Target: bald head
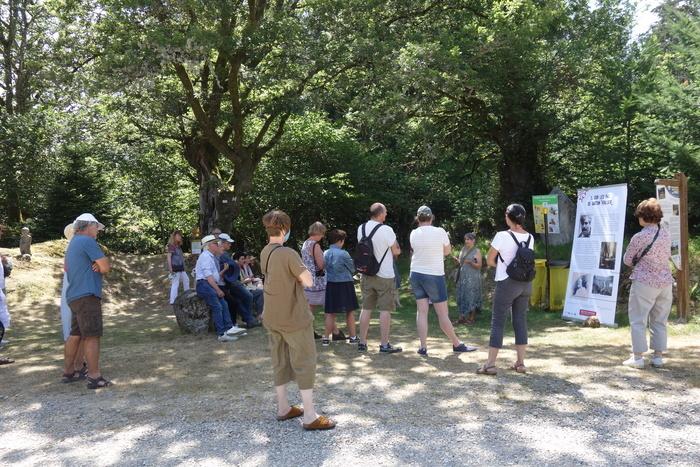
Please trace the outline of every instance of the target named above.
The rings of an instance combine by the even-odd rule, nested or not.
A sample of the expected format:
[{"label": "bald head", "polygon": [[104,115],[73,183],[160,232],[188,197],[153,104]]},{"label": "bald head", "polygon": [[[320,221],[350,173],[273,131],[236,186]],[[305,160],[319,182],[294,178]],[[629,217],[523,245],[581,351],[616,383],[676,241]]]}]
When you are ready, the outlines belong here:
[{"label": "bald head", "polygon": [[376,202],[372,204],[370,208],[371,219],[381,222],[385,221],[387,211],[385,206],[381,203]]}]

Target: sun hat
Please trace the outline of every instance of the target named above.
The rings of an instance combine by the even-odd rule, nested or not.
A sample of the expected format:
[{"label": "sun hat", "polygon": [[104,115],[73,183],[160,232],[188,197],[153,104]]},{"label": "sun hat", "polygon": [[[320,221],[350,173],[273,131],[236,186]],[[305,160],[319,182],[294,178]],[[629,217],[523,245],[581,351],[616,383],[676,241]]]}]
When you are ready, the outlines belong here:
[{"label": "sun hat", "polygon": [[105,226],[96,219],[95,216],[89,213],[83,213],[74,220],[77,221],[93,222],[98,224],[98,230],[104,230]]},{"label": "sun hat", "polygon": [[70,241],[74,235],[74,225],[75,224],[71,223],[67,225],[66,225],[64,229],[63,234],[66,239]]},{"label": "sun hat", "polygon": [[213,235],[209,234],[211,235],[207,235],[201,239],[201,242],[202,246],[217,240],[217,238]]},{"label": "sun hat", "polygon": [[229,243],[234,243],[234,241],[232,237],[225,233],[222,233],[218,235],[218,237],[219,239],[225,241]]}]

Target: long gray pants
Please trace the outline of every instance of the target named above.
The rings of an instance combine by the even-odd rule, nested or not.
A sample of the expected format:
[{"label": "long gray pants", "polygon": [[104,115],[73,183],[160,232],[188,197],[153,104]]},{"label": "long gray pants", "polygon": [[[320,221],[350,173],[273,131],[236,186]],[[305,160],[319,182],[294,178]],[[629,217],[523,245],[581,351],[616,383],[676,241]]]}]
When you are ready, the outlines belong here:
[{"label": "long gray pants", "polygon": [[529,301],[532,289],[532,282],[521,282],[508,278],[504,280],[496,282],[496,286],[493,299],[493,307],[489,347],[502,348],[503,344],[503,335],[507,316],[512,310],[512,319],[516,345],[524,345],[528,343],[527,316]]},{"label": "long gray pants", "polygon": [[670,313],[673,297],[671,285],[659,289],[642,284],[637,281],[633,281],[631,286],[628,307],[628,311],[632,340],[632,352],[640,355],[648,350],[646,335],[647,326],[649,327],[651,344],[652,349],[659,352],[667,351],[667,321]]}]

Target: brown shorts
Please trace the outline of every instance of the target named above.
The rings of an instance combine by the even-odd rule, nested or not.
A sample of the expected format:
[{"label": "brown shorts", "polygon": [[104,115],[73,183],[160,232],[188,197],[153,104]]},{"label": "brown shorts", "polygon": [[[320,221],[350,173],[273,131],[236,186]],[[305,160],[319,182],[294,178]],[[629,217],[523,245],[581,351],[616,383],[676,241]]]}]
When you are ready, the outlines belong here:
[{"label": "brown shorts", "polygon": [[71,327],[70,336],[93,337],[101,337],[103,333],[103,324],[101,303],[101,299],[93,295],[90,295],[73,300],[69,304],[72,314]]},{"label": "brown shorts", "polygon": [[300,390],[312,389],[315,381],[316,363],[316,345],[314,340],[313,327],[309,326],[298,331],[290,332],[275,331],[268,328],[268,337],[272,359],[274,386],[284,385],[292,381],[296,381]]},{"label": "brown shorts", "polygon": [[373,310],[376,308],[380,311],[394,311],[396,306],[395,301],[395,278],[390,279],[377,276],[371,276],[361,275],[362,310]]}]

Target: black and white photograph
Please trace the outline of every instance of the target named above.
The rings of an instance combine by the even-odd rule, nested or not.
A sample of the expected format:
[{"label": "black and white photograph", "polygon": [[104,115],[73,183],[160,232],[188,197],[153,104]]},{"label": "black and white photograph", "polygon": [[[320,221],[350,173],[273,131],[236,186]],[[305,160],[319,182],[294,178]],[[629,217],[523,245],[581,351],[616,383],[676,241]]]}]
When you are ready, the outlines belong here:
[{"label": "black and white photograph", "polygon": [[589,290],[591,279],[590,281],[591,275],[590,274],[582,273],[574,273],[571,291],[571,296],[576,297],[585,298],[589,296]]},{"label": "black and white photograph", "polygon": [[613,290],[613,286],[614,276],[603,276],[593,275],[592,293],[594,294],[606,296],[612,296]]},{"label": "black and white photograph", "polygon": [[659,187],[657,190],[657,198],[660,200],[662,200],[666,198],[666,191],[664,187]]},{"label": "black and white photograph", "polygon": [[592,214],[582,214],[579,218],[579,231],[578,238],[590,238],[592,231]]},{"label": "black and white photograph", "polygon": [[600,255],[599,268],[602,269],[614,270],[615,268],[616,246],[616,242],[610,241],[601,242]]},{"label": "black and white photograph", "polygon": [[672,241],[671,246],[671,255],[674,256],[679,255],[679,243],[676,241]]},{"label": "black and white photograph", "polygon": [[674,216],[678,216],[679,214],[679,205],[677,204],[673,204],[672,207],[672,211]]}]

